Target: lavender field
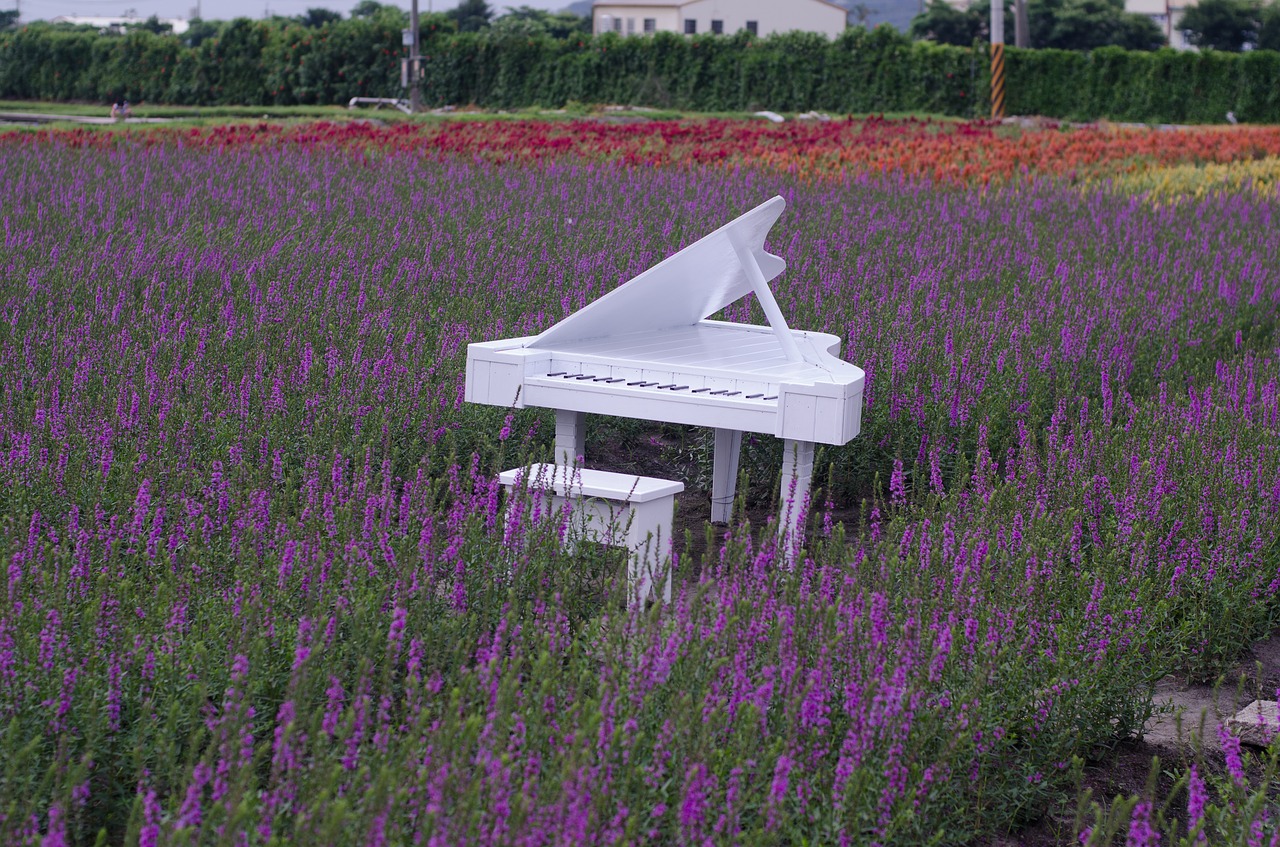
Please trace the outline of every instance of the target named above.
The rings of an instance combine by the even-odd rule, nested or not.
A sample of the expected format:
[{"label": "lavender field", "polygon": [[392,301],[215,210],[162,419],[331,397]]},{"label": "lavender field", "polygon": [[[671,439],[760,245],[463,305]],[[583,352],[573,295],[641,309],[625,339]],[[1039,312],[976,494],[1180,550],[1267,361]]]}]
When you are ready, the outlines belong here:
[{"label": "lavender field", "polygon": [[[1072,771],[1144,724],[1152,682],[1170,672],[1212,679],[1252,640],[1272,632],[1280,609],[1280,341],[1280,198],[1241,191],[1168,204],[1040,181],[985,192],[885,177],[805,181],[762,168],[674,169],[574,161],[502,165],[288,148],[199,149],[175,143],[96,150],[57,144],[0,147],[0,564],[0,844],[966,844],[1034,822],[1073,791]],[[536,332],[776,192],[789,202],[769,245],[789,266],[774,288],[792,326],[836,333],[868,378],[862,435],[845,448],[820,450],[807,541],[792,566],[762,524],[782,448],[761,438],[744,455],[747,521],[676,540],[673,603],[628,609],[614,556],[594,547],[563,554],[557,514],[505,525],[496,471],[550,454],[551,416],[462,404],[466,343]],[[1178,831],[1187,843],[1269,843],[1280,817],[1266,801],[1230,813],[1192,780]],[[587,455],[644,449],[653,427],[594,420]],[[1150,803],[1136,808],[1120,842],[1158,841]],[[680,433],[707,468],[699,434]],[[726,317],[762,321],[753,303]]]}]

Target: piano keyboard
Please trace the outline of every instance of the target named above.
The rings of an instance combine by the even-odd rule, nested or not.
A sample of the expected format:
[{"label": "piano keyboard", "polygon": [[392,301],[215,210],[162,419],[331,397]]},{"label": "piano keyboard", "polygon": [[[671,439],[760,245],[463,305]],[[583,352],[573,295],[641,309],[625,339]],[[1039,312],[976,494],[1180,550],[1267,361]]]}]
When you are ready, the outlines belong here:
[{"label": "piano keyboard", "polygon": [[[623,377],[599,376],[592,374],[558,371],[546,374],[547,378],[560,378],[566,380],[589,381],[611,385],[625,383],[626,387],[653,388],[675,392],[690,390],[690,385],[659,384],[659,381],[629,380]],[[723,397],[728,398],[742,396],[749,400],[762,399],[766,401],[777,401],[778,395],[766,395],[762,392],[747,394],[741,391],[724,389],[715,390],[706,386],[692,389],[690,393],[694,395],[705,394],[709,397]]]}]

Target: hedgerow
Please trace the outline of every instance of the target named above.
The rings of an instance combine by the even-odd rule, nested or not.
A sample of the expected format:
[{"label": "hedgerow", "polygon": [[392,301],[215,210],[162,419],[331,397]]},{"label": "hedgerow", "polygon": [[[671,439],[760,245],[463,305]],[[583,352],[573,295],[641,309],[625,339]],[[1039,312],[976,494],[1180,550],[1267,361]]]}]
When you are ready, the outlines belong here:
[{"label": "hedgerow", "polygon": [[[791,33],[760,39],[747,35],[685,37],[663,32],[651,38],[624,38],[614,35],[560,40],[500,31],[462,34],[428,30],[424,34],[424,99],[430,105],[471,104],[492,108],[559,107],[569,103],[622,103],[714,112],[764,109],[856,113],[917,111],[964,117],[988,115],[989,66],[985,44],[964,48],[911,40],[886,26],[870,31],[854,27],[832,42],[812,33]],[[401,96],[399,65],[404,52],[397,20],[386,16],[339,21],[312,28],[285,19],[229,22],[215,36],[190,47],[174,36],[135,31],[123,36],[37,25],[0,35],[0,97],[54,100],[130,100],[189,105],[278,105],[342,103],[356,96]],[[1086,54],[1052,50],[1008,50],[1008,112],[1070,119],[1184,123],[1222,122],[1228,112],[1247,122],[1280,122],[1280,53],[1259,50],[1246,54],[1129,51],[1107,47]]]}]

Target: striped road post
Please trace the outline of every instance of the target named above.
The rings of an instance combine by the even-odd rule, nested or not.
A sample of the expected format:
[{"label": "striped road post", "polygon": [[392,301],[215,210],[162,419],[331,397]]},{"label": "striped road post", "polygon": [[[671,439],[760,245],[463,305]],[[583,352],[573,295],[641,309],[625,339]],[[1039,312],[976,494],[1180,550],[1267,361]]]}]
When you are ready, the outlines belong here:
[{"label": "striped road post", "polygon": [[1005,114],[1004,32],[1004,5],[1002,0],[992,0],[990,29],[991,37],[991,119],[996,120],[1004,119]]}]

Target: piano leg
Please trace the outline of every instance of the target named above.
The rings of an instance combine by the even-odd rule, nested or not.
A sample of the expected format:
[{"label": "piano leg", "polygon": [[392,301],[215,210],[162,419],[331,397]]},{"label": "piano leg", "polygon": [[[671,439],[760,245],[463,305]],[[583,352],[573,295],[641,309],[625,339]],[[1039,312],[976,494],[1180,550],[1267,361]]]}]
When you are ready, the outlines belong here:
[{"label": "piano leg", "polygon": [[793,547],[799,547],[798,533],[801,529],[800,522],[806,498],[809,492],[813,468],[815,447],[813,442],[785,439],[780,497],[781,507],[781,518],[779,529],[789,560]]},{"label": "piano leg", "polygon": [[556,416],[556,428],[553,460],[555,464],[571,466],[581,464],[585,453],[585,413],[558,409],[554,412]]},{"label": "piano leg", "polygon": [[735,493],[742,435],[741,431],[715,428],[711,522],[719,524],[726,524],[730,521]]}]

